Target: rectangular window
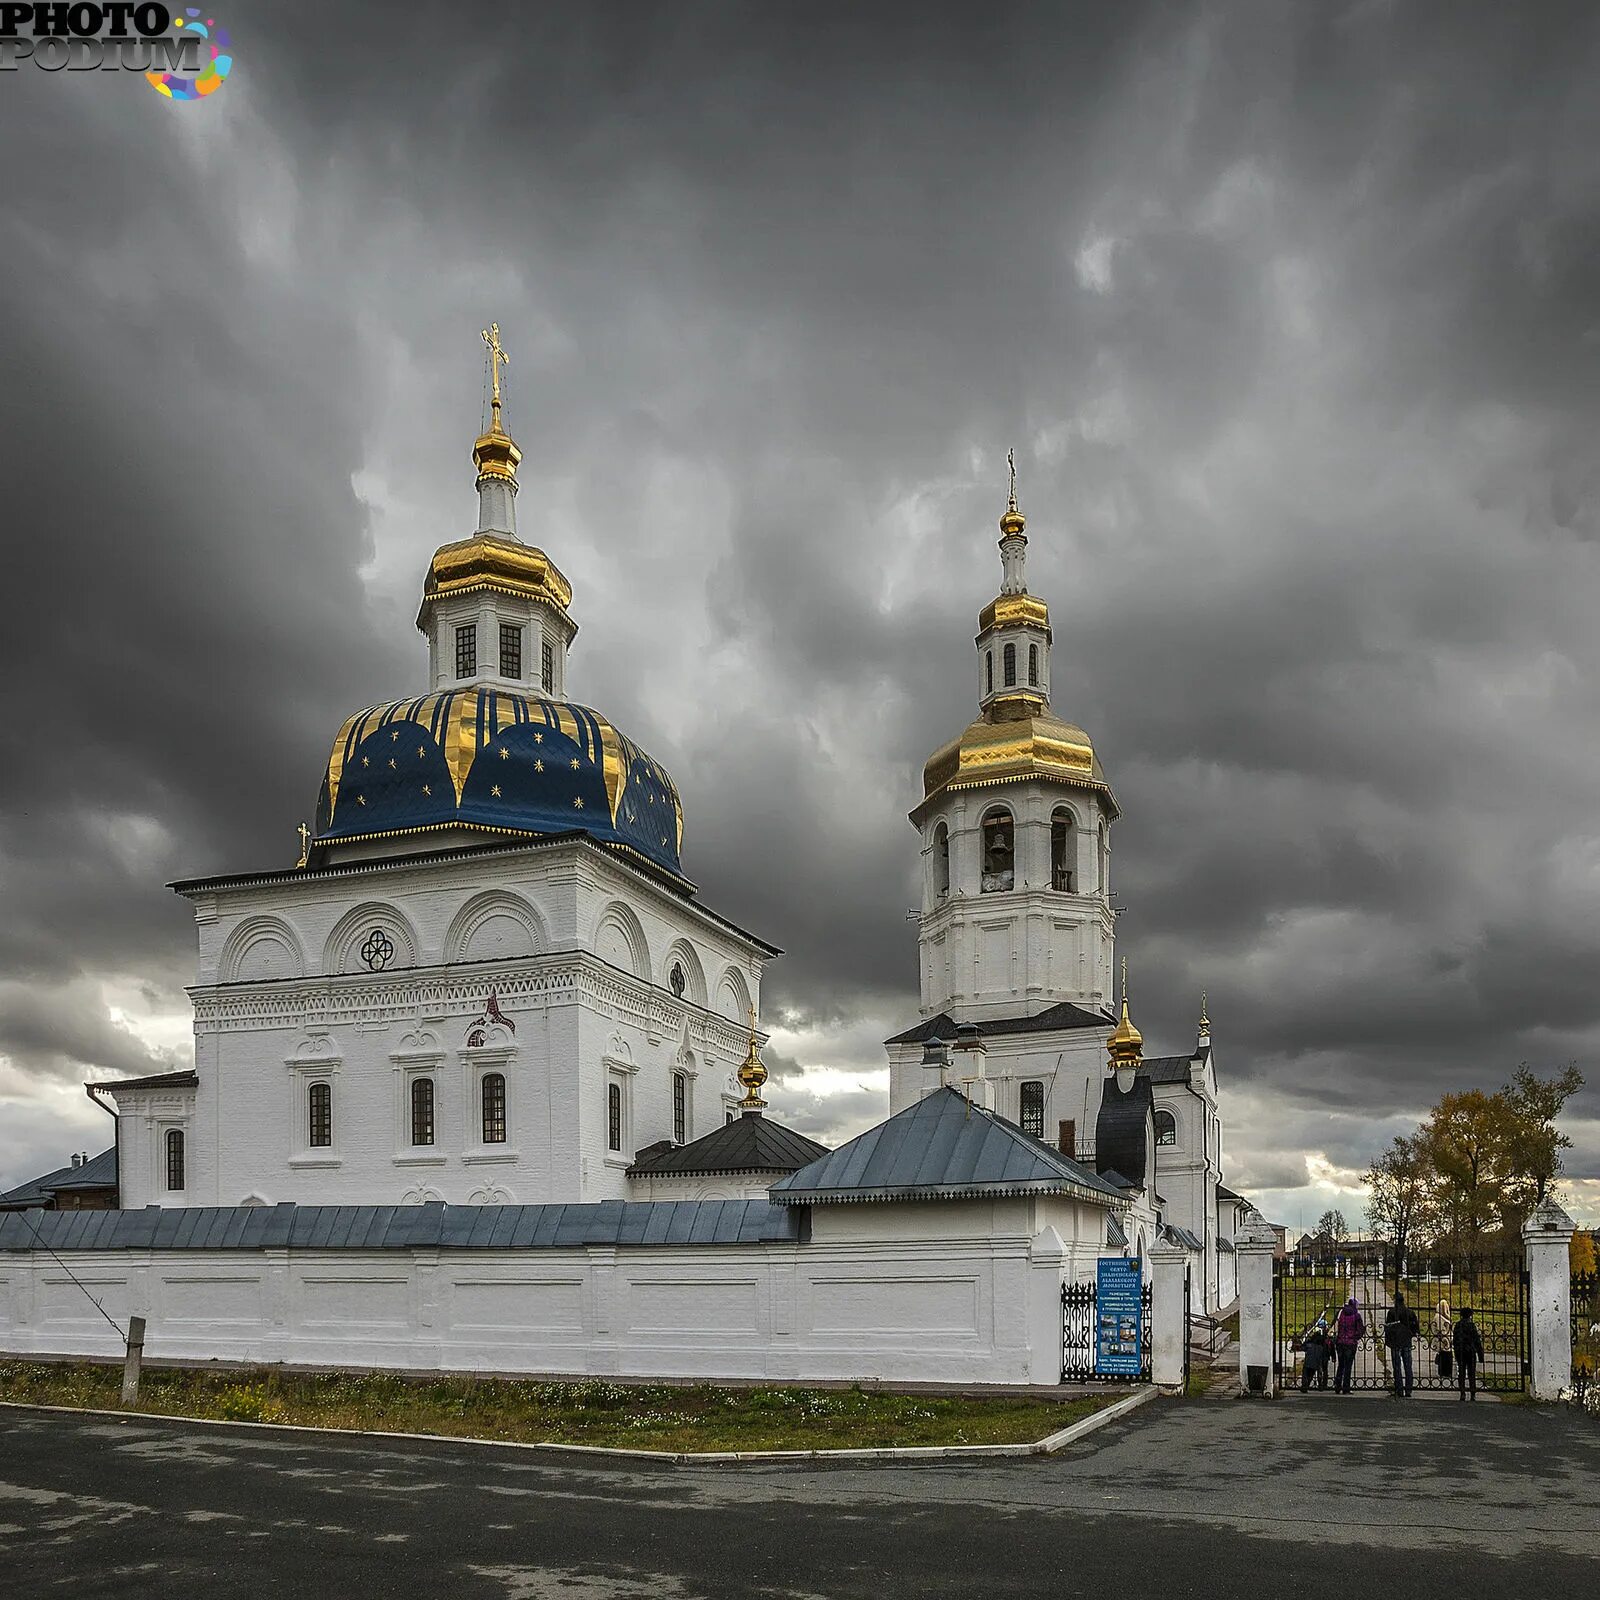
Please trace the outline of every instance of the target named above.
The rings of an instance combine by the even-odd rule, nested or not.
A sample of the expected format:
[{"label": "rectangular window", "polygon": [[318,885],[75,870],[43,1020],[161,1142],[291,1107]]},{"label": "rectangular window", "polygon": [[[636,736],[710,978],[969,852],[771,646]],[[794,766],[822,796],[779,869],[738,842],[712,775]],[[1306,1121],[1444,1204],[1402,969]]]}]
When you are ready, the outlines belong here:
[{"label": "rectangular window", "polygon": [[674,1139],[677,1144],[681,1145],[687,1142],[687,1079],[683,1073],[674,1073],[672,1078]]},{"label": "rectangular window", "polygon": [[326,1148],[332,1146],[331,1127],[331,1086],[326,1083],[316,1083],[309,1087],[309,1145],[313,1148]]},{"label": "rectangular window", "polygon": [[553,689],[553,652],[549,641],[541,641],[541,686],[547,693]]},{"label": "rectangular window", "polygon": [[455,633],[456,675],[458,679],[470,678],[477,673],[477,644],[475,623],[456,627]]},{"label": "rectangular window", "polygon": [[182,1191],[185,1187],[185,1145],[184,1134],[177,1130],[169,1130],[166,1136],[167,1189],[171,1191]]},{"label": "rectangular window", "polygon": [[503,1073],[493,1072],[483,1076],[481,1091],[482,1107],[482,1135],[484,1145],[506,1143],[506,1081]]},{"label": "rectangular window", "polygon": [[1026,1081],[1020,1085],[1020,1126],[1024,1132],[1042,1140],[1044,1129],[1044,1094],[1045,1086],[1042,1081]]},{"label": "rectangular window", "polygon": [[500,627],[500,676],[520,681],[522,674],[522,627],[503,623]]},{"label": "rectangular window", "polygon": [[434,1144],[435,1135],[434,1112],[434,1084],[432,1078],[420,1077],[413,1080],[411,1088],[411,1143],[415,1146],[430,1146]]},{"label": "rectangular window", "polygon": [[620,1083],[610,1082],[607,1089],[608,1147],[612,1152],[620,1152],[622,1148],[622,1089]]}]

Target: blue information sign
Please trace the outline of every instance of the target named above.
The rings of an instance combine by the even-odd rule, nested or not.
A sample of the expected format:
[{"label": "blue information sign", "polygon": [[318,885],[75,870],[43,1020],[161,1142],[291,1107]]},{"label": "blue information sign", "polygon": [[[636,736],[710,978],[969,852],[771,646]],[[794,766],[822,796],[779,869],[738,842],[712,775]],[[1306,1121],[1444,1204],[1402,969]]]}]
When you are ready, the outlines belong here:
[{"label": "blue information sign", "polygon": [[1098,1375],[1138,1377],[1142,1364],[1142,1285],[1141,1264],[1138,1259],[1101,1257],[1098,1261],[1095,1346],[1095,1370]]}]

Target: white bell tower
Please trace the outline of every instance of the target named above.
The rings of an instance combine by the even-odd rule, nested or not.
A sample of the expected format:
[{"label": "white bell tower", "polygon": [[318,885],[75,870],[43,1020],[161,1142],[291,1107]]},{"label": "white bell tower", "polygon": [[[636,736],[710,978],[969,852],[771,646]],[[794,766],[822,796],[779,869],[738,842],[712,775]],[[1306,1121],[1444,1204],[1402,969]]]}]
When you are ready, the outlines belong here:
[{"label": "white bell tower", "polygon": [[1007,509],[1000,520],[1001,592],[980,612],[977,647],[979,718],[930,758],[924,770],[925,798],[910,815],[922,838],[924,889],[919,931],[922,1013],[925,1019],[944,1012],[960,1023],[1033,1017],[1064,1001],[1100,1014],[1111,1008],[1114,919],[1109,903],[1110,829],[1120,814],[1088,735],[1050,711],[1051,630],[1048,606],[1026,589],[1026,520],[1017,507],[1014,464]]}]

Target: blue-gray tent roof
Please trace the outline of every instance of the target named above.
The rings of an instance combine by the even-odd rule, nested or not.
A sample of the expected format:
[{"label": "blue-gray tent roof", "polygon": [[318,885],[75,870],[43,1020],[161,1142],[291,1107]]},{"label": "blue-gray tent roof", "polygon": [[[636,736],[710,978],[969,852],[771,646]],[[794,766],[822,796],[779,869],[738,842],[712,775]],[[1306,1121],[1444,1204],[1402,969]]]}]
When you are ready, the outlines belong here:
[{"label": "blue-gray tent roof", "polygon": [[58,1211],[0,1214],[0,1250],[225,1249],[530,1249],[609,1245],[713,1245],[794,1240],[801,1237],[801,1218],[765,1200],[718,1200],[491,1206],[420,1205],[400,1206],[149,1207],[142,1210]]},{"label": "blue-gray tent roof", "polygon": [[755,1112],[747,1112],[689,1143],[656,1149],[653,1154],[638,1153],[628,1175],[689,1175],[736,1172],[793,1172],[827,1152],[828,1147]]},{"label": "blue-gray tent roof", "polygon": [[1027,1134],[1011,1122],[972,1103],[946,1085],[862,1135],[775,1183],[768,1193],[782,1205],[881,1200],[1037,1193],[1075,1193],[1105,1205],[1126,1203],[1120,1193],[1073,1160]]}]

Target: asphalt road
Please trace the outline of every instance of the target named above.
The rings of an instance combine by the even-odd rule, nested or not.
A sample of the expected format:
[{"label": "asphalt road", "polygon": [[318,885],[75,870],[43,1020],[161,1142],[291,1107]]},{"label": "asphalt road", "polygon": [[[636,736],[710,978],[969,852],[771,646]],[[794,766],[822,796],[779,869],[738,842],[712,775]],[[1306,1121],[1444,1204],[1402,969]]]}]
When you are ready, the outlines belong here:
[{"label": "asphalt road", "polygon": [[17,1596],[317,1597],[449,1596],[451,1600],[606,1600],[916,1596],[1273,1597],[1363,1593],[1419,1599],[1594,1593],[1600,1558],[1600,1426],[1534,1407],[1158,1401],[1058,1457],[980,1464],[642,1469],[531,1453],[97,1418],[0,1409],[0,1595]]}]

